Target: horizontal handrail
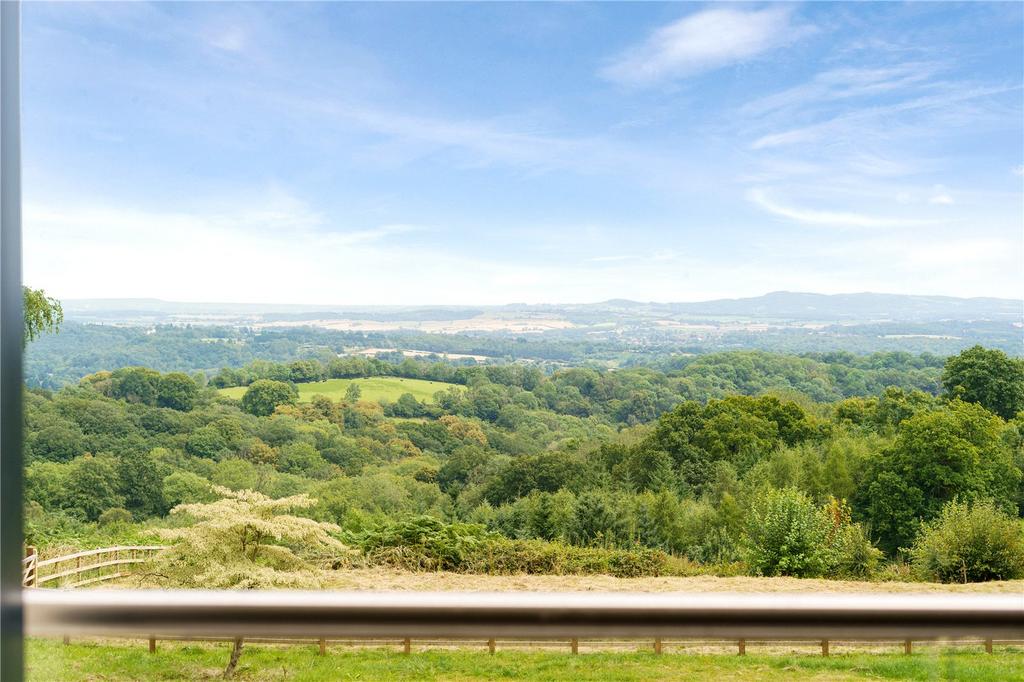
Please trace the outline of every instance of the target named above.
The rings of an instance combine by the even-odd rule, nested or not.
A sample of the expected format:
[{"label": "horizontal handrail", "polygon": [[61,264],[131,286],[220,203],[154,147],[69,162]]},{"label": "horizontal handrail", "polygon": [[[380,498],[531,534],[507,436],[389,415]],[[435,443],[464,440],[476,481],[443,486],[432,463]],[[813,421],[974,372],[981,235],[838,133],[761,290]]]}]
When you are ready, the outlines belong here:
[{"label": "horizontal handrail", "polygon": [[59,573],[50,574],[36,579],[39,585],[55,580],[105,567],[132,564],[144,563],[148,560],[140,558],[122,558],[85,565],[64,571]]},{"label": "horizontal handrail", "polygon": [[75,588],[106,581],[119,579],[133,574],[130,572],[116,572],[118,573],[105,574],[61,586],[61,589],[66,589]]},{"label": "horizontal handrail", "polygon": [[23,595],[28,634],[172,635],[254,637],[530,637],[711,637],[765,639],[925,639],[948,638],[1024,639],[1024,594],[974,595],[952,594],[758,594],[606,593],[360,592],[95,590],[81,591],[27,590]]},{"label": "horizontal handrail", "polygon": [[82,551],[72,554],[53,558],[37,562],[37,567],[43,567],[52,565],[63,562],[100,554],[111,553],[123,551],[155,551],[165,549],[165,546],[116,546]]},{"label": "horizontal handrail", "polygon": [[[34,587],[84,573],[92,572],[107,567],[144,563],[155,553],[168,548],[161,545],[124,545],[86,550],[41,561],[35,547],[27,547],[29,554],[22,561],[23,568],[22,583],[24,587]],[[62,586],[67,587],[74,587],[123,577],[126,573],[119,572],[104,575]],[[41,574],[41,569],[53,566],[58,571],[48,574]],[[83,564],[83,558],[96,557],[103,560]],[[66,567],[69,562],[74,562],[74,566]]]}]

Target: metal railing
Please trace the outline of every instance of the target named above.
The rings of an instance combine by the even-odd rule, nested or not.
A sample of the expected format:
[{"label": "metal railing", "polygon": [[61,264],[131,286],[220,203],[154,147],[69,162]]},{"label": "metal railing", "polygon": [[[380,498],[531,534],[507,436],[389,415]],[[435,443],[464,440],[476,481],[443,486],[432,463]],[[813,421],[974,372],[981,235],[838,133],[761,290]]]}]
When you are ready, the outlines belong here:
[{"label": "metal railing", "polygon": [[581,639],[599,637],[758,640],[928,640],[941,639],[1024,640],[1024,594],[971,595],[953,594],[711,594],[407,592],[274,592],[250,591],[28,590],[23,594],[27,632],[37,635],[108,635],[144,637],[347,638]]},{"label": "metal railing", "polygon": [[[22,583],[24,587],[39,587],[49,584],[65,588],[79,587],[120,578],[132,574],[122,568],[144,563],[151,558],[153,554],[166,548],[162,546],[152,546],[130,545],[93,549],[48,559],[40,560],[35,547],[28,547],[22,563]],[[80,578],[83,574],[95,574],[88,578]]]}]

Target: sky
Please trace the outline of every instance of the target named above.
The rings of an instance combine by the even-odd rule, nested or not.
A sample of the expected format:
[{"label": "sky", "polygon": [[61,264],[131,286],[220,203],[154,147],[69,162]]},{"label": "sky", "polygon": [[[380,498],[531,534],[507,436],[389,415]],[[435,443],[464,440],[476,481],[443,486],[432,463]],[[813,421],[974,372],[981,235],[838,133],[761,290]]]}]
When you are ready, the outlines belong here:
[{"label": "sky", "polygon": [[596,302],[601,300],[686,301],[758,295],[775,290],[1024,297],[1024,3],[613,4],[105,3],[27,3],[23,10],[24,281],[61,298],[151,297],[180,301],[345,304],[471,304]]}]

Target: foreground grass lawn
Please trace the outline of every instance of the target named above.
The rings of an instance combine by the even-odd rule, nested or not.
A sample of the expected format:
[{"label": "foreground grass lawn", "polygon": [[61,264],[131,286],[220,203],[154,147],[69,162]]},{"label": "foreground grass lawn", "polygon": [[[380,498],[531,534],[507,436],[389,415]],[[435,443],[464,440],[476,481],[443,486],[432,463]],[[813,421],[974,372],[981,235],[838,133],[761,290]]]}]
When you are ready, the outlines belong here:
[{"label": "foreground grass lawn", "polygon": [[[607,653],[527,652],[498,651],[495,655],[470,650],[416,651],[407,657],[396,651],[331,647],[326,656],[318,656],[316,647],[301,645],[286,646],[246,645],[235,678],[245,680],[293,680],[300,681],[359,680],[551,680],[594,681],[705,680],[717,682],[732,680],[964,680],[1002,682],[1024,681],[1024,650],[998,647],[994,654],[952,649],[927,649],[908,657],[901,654],[837,654],[827,658],[813,655],[708,655],[669,653],[657,656],[650,652]],[[37,682],[88,680],[190,680],[219,678],[228,659],[229,644],[192,644],[161,642],[156,654],[149,654],[144,642],[63,644],[58,640],[35,639],[27,644],[28,681]]]},{"label": "foreground grass lawn", "polygon": [[[313,396],[318,394],[326,396],[336,401],[342,399],[349,384],[358,384],[361,390],[361,399],[373,402],[383,399],[394,402],[404,393],[410,393],[418,400],[432,403],[434,393],[460,385],[448,383],[395,377],[375,377],[358,379],[334,379],[318,382],[297,384],[300,402],[309,402]],[[241,399],[247,389],[245,386],[219,389],[221,394],[234,399]]]}]

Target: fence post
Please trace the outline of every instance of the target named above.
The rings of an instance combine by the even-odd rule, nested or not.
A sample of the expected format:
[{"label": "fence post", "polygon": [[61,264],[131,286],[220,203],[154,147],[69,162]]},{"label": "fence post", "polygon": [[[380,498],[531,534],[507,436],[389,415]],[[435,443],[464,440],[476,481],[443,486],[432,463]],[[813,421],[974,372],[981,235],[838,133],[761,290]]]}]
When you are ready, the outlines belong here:
[{"label": "fence post", "polygon": [[656,655],[662,655],[662,639],[657,637],[654,641],[654,651]]},{"label": "fence post", "polygon": [[908,639],[909,640],[905,640],[904,645],[904,650],[906,655],[911,655],[912,653],[912,641]]},{"label": "fence post", "polygon": [[38,549],[34,546],[26,546],[26,556],[31,558],[28,565],[28,579],[27,586],[34,587],[38,585],[38,571],[37,567],[38,561]]},{"label": "fence post", "polygon": [[822,655],[826,657],[830,655],[829,652],[829,640],[825,639],[821,641],[821,647]]},{"label": "fence post", "polygon": [[149,653],[153,655],[156,651],[156,638],[150,635],[148,643]]},{"label": "fence post", "polygon": [[993,640],[991,639],[986,639],[985,642],[985,649],[986,653],[991,654],[993,653]]},{"label": "fence post", "polygon": [[407,655],[411,653],[411,639],[406,637],[403,641],[403,653]]},{"label": "fence post", "polygon": [[490,654],[494,654],[495,653],[496,645],[496,639],[492,638],[488,640],[488,649]]},{"label": "fence post", "polygon": [[744,656],[746,652],[746,639],[738,639],[738,655]]},{"label": "fence post", "polygon": [[324,656],[326,653],[326,638],[322,637],[319,640],[319,655]]},{"label": "fence post", "polygon": [[570,642],[571,646],[571,653],[574,655],[578,654],[578,638],[572,638]]}]

